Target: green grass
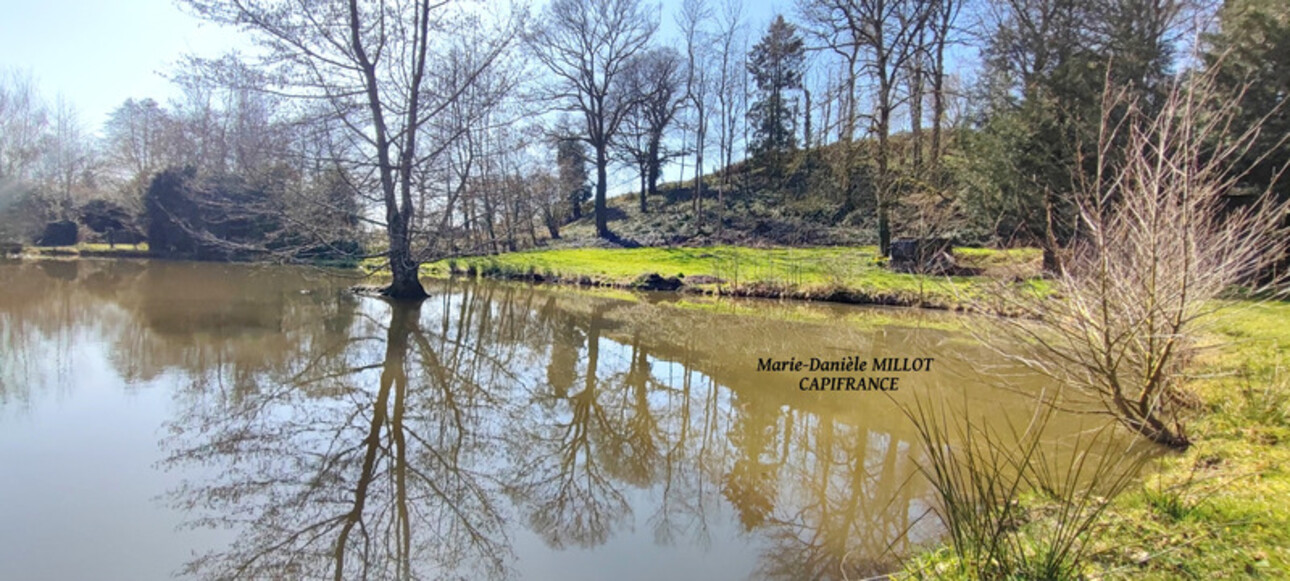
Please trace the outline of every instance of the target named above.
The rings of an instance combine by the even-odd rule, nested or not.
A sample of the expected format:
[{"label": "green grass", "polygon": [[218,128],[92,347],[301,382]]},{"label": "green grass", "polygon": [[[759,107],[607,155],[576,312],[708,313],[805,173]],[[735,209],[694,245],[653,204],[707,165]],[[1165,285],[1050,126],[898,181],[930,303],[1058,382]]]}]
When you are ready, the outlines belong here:
[{"label": "green grass", "polygon": [[975,265],[983,266],[1034,261],[1042,258],[1042,250],[1038,248],[1027,247],[1007,249],[969,248],[964,247],[954,249],[955,257],[961,260],[969,261]]},{"label": "green grass", "polygon": [[[1139,485],[1117,499],[1094,536],[1094,552],[1083,573],[1091,579],[1209,579],[1213,578],[1290,579],[1290,370],[1290,302],[1235,302],[1219,314],[1211,330],[1213,347],[1191,366],[1188,385],[1199,399],[1196,415],[1188,429],[1195,443],[1187,452],[1158,458]],[[941,547],[915,556],[907,564],[904,576],[914,578],[954,578],[953,553]]]},{"label": "green grass", "polygon": [[[599,285],[629,287],[642,276],[653,273],[686,281],[691,290],[717,294],[844,300],[934,306],[951,308],[967,305],[980,296],[988,280],[972,277],[926,276],[894,272],[884,267],[874,247],[756,248],[719,246],[694,248],[558,249],[446,260],[422,266],[424,275],[445,276],[451,273],[471,273],[501,278],[534,276]],[[992,256],[990,251],[974,250],[976,256]],[[992,257],[996,261],[1007,262],[1007,257]]]}]

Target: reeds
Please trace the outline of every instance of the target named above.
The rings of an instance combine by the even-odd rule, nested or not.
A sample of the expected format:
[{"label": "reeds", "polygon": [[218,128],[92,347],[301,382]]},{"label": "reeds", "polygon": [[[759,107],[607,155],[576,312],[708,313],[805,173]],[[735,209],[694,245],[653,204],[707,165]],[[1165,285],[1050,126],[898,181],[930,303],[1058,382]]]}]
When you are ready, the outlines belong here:
[{"label": "reeds", "polygon": [[[1008,421],[1002,428],[921,399],[903,410],[915,426],[924,453],[918,465],[935,492],[935,514],[945,526],[958,575],[973,579],[1034,579],[1059,580],[1080,578],[1093,536],[1112,499],[1132,484],[1146,457],[1133,438],[1126,438],[1111,421],[1064,438],[1052,438],[1047,428],[1057,412],[1048,402],[1039,401],[1027,425],[1020,427]],[[935,578],[946,571],[931,572]]]}]

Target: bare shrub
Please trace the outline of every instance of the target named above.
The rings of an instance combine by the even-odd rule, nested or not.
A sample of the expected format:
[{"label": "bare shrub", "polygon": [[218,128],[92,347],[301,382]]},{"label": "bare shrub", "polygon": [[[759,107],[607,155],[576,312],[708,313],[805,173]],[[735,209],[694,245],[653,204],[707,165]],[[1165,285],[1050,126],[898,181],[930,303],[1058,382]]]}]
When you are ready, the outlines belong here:
[{"label": "bare shrub", "polygon": [[1180,383],[1180,371],[1197,350],[1196,338],[1205,321],[1224,304],[1218,299],[1235,285],[1252,286],[1286,250],[1285,205],[1267,191],[1237,196],[1240,173],[1232,169],[1237,160],[1251,152],[1260,124],[1245,132],[1233,130],[1240,100],[1219,96],[1208,73],[1178,81],[1159,103],[1149,104],[1128,91],[1108,89],[1103,98],[1100,132],[1094,159],[1079,159],[1086,172],[1074,179],[1080,230],[1066,249],[1062,269],[1049,280],[1049,288],[1000,289],[1001,312],[1021,313],[1023,317],[1001,322],[1002,332],[984,338],[987,343],[1069,388],[1064,394],[1089,396],[1097,409],[1151,441],[1181,449],[1191,444],[1184,424],[1190,398]]}]

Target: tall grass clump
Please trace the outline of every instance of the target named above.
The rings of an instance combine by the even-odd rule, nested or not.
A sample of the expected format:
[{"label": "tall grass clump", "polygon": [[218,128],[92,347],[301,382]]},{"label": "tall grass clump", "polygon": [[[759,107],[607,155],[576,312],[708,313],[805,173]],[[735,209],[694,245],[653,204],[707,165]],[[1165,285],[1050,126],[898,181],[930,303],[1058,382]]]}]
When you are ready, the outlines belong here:
[{"label": "tall grass clump", "polygon": [[[1111,422],[1062,440],[1044,436],[1056,410],[1047,402],[1039,402],[1027,425],[996,427],[963,413],[951,413],[947,405],[933,405],[921,399],[903,410],[916,428],[923,455],[918,467],[934,489],[936,506],[932,509],[947,531],[953,559],[947,564],[958,577],[972,579],[1028,579],[1061,580],[1081,578],[1093,537],[1112,499],[1130,486],[1145,460],[1141,450]],[[950,572],[944,569],[931,572],[916,571],[915,575],[939,578]]]}]

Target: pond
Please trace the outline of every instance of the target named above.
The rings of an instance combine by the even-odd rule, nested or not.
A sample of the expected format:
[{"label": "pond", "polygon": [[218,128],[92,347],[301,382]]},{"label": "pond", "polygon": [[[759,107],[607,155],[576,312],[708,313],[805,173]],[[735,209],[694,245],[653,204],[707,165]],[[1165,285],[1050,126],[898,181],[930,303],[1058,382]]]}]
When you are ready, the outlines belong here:
[{"label": "pond", "polygon": [[[910,549],[938,539],[932,491],[917,470],[921,446],[901,408],[920,394],[957,400],[993,417],[1025,419],[1033,405],[1022,392],[1043,382],[1008,366],[962,331],[973,319],[941,313],[768,302],[708,302],[679,295],[629,295],[509,284],[426,282],[432,298],[418,305],[395,304],[346,292],[354,280],[340,273],[303,268],[171,262],[81,261],[0,262],[0,558],[6,579],[324,578],[615,579],[826,579],[886,572]],[[802,391],[815,379],[877,376],[896,389]],[[886,372],[845,370],[845,365],[886,359],[898,358]],[[842,371],[810,371],[810,359],[835,362]],[[786,359],[791,370],[768,370]]]}]

